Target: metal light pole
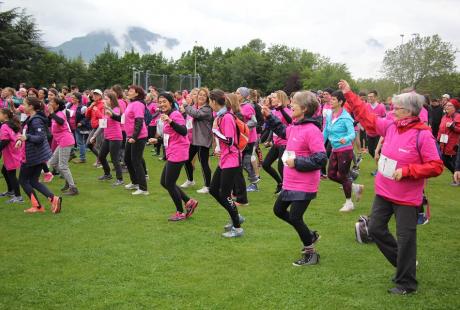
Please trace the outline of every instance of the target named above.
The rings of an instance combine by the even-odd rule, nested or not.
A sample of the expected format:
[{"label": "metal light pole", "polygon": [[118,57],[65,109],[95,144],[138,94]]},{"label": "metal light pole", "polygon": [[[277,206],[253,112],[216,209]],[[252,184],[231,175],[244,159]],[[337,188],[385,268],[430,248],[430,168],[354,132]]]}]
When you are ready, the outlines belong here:
[{"label": "metal light pole", "polygon": [[401,38],[400,55],[400,76],[398,84],[398,95],[400,92],[401,88],[402,72],[402,52],[404,41],[404,34],[400,34]]},{"label": "metal light pole", "polygon": [[197,67],[197,59],[196,50],[195,48],[197,44],[197,41],[195,41],[194,50],[194,83],[193,83],[195,88],[196,87],[196,83]]}]

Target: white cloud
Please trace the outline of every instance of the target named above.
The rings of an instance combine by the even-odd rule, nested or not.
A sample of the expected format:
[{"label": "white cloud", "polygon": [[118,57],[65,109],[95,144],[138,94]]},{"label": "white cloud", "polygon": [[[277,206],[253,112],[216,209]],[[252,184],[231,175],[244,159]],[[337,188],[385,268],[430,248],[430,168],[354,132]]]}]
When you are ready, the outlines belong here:
[{"label": "white cloud", "polygon": [[[89,32],[101,29],[109,29],[120,35],[129,26],[140,26],[167,37],[177,38],[182,44],[173,51],[164,53],[169,56],[178,57],[184,51],[191,48],[196,40],[199,44],[211,49],[217,46],[232,48],[245,44],[253,38],[259,38],[268,44],[284,44],[294,47],[304,48],[328,57],[333,61],[346,63],[355,77],[378,77],[385,49],[397,46],[400,42],[400,34],[405,34],[406,41],[413,32],[425,35],[439,34],[443,39],[452,42],[456,48],[460,50],[460,39],[457,33],[460,28],[458,1],[452,0],[416,0],[398,1],[394,0],[378,2],[359,0],[345,2],[339,0],[327,1],[261,0],[255,1],[235,0],[231,1],[213,0],[182,1],[178,0],[160,1],[133,0],[126,2],[103,0],[94,1],[84,0],[55,1],[50,0],[14,0],[0,5],[4,8],[24,7],[34,16],[43,34],[43,39],[48,45],[55,46],[76,36],[83,36]],[[382,47],[368,42],[378,42]],[[460,68],[460,56],[456,63]]]}]

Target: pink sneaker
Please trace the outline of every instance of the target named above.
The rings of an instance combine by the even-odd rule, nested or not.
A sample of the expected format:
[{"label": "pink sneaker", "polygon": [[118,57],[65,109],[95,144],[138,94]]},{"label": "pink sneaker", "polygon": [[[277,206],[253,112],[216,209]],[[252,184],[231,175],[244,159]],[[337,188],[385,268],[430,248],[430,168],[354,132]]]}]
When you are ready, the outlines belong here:
[{"label": "pink sneaker", "polygon": [[185,207],[186,211],[186,218],[187,218],[191,217],[198,205],[198,201],[194,200],[195,199],[191,199],[186,203]]},{"label": "pink sneaker", "polygon": [[48,183],[52,181],[54,177],[52,173],[50,172],[46,172],[48,173],[44,173],[44,175],[43,179],[45,183]]},{"label": "pink sneaker", "polygon": [[186,219],[186,215],[185,214],[180,212],[177,212],[171,216],[168,220],[169,221],[174,221],[174,222],[178,221],[182,221]]}]

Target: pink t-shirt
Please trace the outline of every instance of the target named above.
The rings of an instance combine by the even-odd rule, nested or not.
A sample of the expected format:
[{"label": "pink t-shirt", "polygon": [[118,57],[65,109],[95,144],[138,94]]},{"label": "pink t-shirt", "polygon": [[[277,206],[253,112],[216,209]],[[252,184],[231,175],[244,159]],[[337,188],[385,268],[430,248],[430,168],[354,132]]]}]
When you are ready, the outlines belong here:
[{"label": "pink t-shirt", "polygon": [[428,124],[428,112],[426,108],[424,107],[422,107],[421,112],[420,110],[419,117],[420,119],[423,123]]},{"label": "pink t-shirt", "polygon": [[[158,111],[158,104],[155,102],[151,102],[147,107],[152,116],[156,114]],[[160,115],[161,114],[157,113],[159,114],[154,117],[152,117],[152,119],[149,125],[150,126],[155,126],[157,125],[157,121]]]},{"label": "pink t-shirt", "polygon": [[63,125],[59,125],[54,119],[52,119],[51,128],[51,132],[53,136],[53,141],[55,141],[56,145],[56,146],[63,147],[73,146],[75,144],[75,140],[73,135],[72,133],[64,111],[59,111],[55,113],[58,117],[64,120],[64,121]]},{"label": "pink t-shirt", "polygon": [[71,129],[74,130],[76,129],[76,113],[78,106],[79,105],[73,104],[69,107],[69,111],[70,110],[71,117],[70,115],[70,120],[69,124]]},{"label": "pink t-shirt", "polygon": [[[287,144],[287,140],[283,139],[278,136],[277,136],[275,132],[273,132],[273,140],[274,144],[280,146],[284,146]],[[281,112],[282,111],[274,110],[273,109],[272,114],[282,121],[281,122],[285,125],[288,126],[291,124],[288,124],[283,115]],[[284,108],[284,110],[290,117],[292,114],[292,112],[288,107]]]},{"label": "pink t-shirt", "polygon": [[[306,124],[287,126],[286,132],[287,142],[286,151],[294,151],[296,158],[301,156],[306,157],[319,152],[325,152],[323,135],[318,127],[311,123],[306,123]],[[314,193],[318,191],[320,180],[320,170],[304,172],[297,171],[297,169],[284,166],[283,189],[303,192]]]},{"label": "pink t-shirt", "polygon": [[[246,123],[252,119],[255,114],[255,110],[252,105],[251,103],[246,102],[241,105],[241,112],[244,118],[244,120]],[[250,129],[250,131],[248,143],[252,143],[256,141],[257,139],[257,134],[255,126],[254,128]]]},{"label": "pink t-shirt", "polygon": [[[121,141],[123,140],[121,124],[120,122],[114,120],[110,117],[106,115],[105,114],[104,118],[107,119],[107,128],[104,129],[104,137],[106,140],[115,141]],[[120,115],[120,111],[121,112],[119,107],[114,107],[113,110],[115,114]]]},{"label": "pink t-shirt", "polygon": [[[125,113],[125,129],[127,137],[131,137],[133,135],[135,127],[135,118],[144,118],[145,106],[142,102],[134,101],[129,104],[126,108]],[[147,132],[147,128],[144,121],[142,123],[142,128],[139,135],[137,139],[145,138],[148,136]]]},{"label": "pink t-shirt", "polygon": [[[165,122],[164,126],[163,135],[163,142],[165,147],[166,153],[166,157],[169,162],[182,162],[188,160],[189,155],[188,154],[190,143],[187,136],[183,136],[178,133],[173,129],[169,123]],[[175,110],[169,116],[170,119],[177,124],[185,126],[185,120],[181,113]]]},{"label": "pink t-shirt", "polygon": [[[376,115],[381,118],[385,118],[386,116],[386,109],[384,105],[380,103],[377,103],[374,108],[371,104],[372,103],[366,103],[366,108],[367,106],[368,111]],[[370,131],[366,132],[368,136],[373,137],[379,136],[373,132],[368,132]]]},{"label": "pink t-shirt", "polygon": [[86,95],[82,95],[82,103],[84,106],[88,106],[87,105],[89,101],[88,97]]},{"label": "pink t-shirt", "polygon": [[225,143],[219,139],[220,155],[219,164],[220,169],[233,168],[240,166],[240,153],[238,149],[234,144],[235,144],[237,140],[237,136],[236,125],[235,120],[233,115],[229,113],[225,113],[222,117],[219,117],[217,121],[218,125],[218,129],[223,136],[230,138],[235,142],[230,146]]},{"label": "pink t-shirt", "polygon": [[8,140],[10,141],[7,146],[2,149],[3,162],[5,167],[8,171],[17,169],[21,166],[21,162],[22,154],[21,148],[19,149],[15,148],[16,138],[18,134],[11,129],[7,123],[6,123],[1,126],[0,133],[0,140]]},{"label": "pink t-shirt", "polygon": [[[417,148],[417,129],[410,129],[402,133],[398,133],[395,123],[386,119],[378,118],[376,123],[377,133],[384,137],[384,141],[381,154],[392,160],[397,160],[396,169],[405,167],[411,164],[422,164],[421,157],[424,162],[440,159],[436,146],[435,140],[432,134],[429,130],[421,130],[418,139],[418,151]],[[423,197],[424,179],[420,179],[416,180],[408,178],[403,178],[399,182],[383,176],[379,171],[376,176],[375,189],[376,194],[393,201],[397,201],[407,205],[421,206]]]}]

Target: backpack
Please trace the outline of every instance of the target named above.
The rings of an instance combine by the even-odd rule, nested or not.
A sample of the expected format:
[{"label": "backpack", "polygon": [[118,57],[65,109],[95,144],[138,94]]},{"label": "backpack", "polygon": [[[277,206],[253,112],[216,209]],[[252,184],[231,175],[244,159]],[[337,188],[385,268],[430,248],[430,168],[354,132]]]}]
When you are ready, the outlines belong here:
[{"label": "backpack", "polygon": [[368,216],[360,215],[359,219],[358,220],[355,224],[355,237],[357,242],[360,243],[369,243],[373,242],[373,240],[369,233],[368,227],[369,223],[369,218]]},{"label": "backpack", "polygon": [[[243,151],[246,147],[248,143],[249,139],[249,135],[250,131],[249,128],[246,123],[241,120],[237,117],[234,114],[230,113],[233,117],[235,121],[237,136],[237,140],[235,144],[236,147],[241,151]],[[220,123],[219,121],[219,125],[220,127]]]}]

